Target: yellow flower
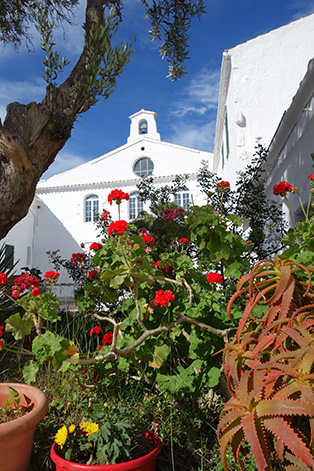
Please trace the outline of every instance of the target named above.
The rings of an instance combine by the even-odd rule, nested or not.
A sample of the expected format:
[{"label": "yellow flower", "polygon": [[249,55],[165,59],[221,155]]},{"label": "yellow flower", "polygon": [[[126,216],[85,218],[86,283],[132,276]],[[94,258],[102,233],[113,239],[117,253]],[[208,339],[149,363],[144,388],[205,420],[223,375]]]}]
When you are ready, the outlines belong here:
[{"label": "yellow flower", "polygon": [[89,421],[85,422],[81,422],[83,423],[80,425],[81,430],[82,430],[87,434],[85,435],[89,436],[93,433],[98,431],[99,430],[99,426],[97,423],[93,423]]},{"label": "yellow flower", "polygon": [[109,407],[109,405],[106,401],[104,404],[104,407]]},{"label": "yellow flower", "polygon": [[68,429],[69,433],[73,433],[75,430],[75,425],[73,424],[71,425],[70,425]]},{"label": "yellow flower", "polygon": [[55,441],[60,447],[62,449],[64,444],[65,444],[68,434],[68,431],[66,426],[64,425],[59,429],[55,435]]}]

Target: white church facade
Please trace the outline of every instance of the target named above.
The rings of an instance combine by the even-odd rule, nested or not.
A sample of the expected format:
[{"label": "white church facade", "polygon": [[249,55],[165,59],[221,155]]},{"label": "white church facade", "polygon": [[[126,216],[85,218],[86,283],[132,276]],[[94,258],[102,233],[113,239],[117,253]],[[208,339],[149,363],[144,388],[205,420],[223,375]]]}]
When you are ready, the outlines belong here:
[{"label": "white church facade", "polygon": [[87,250],[92,242],[97,241],[96,217],[105,209],[110,212],[113,220],[118,220],[117,204],[109,205],[107,198],[112,190],[118,188],[130,195],[130,201],[122,201],[120,218],[129,221],[135,220],[139,212],[149,208],[138,198],[137,185],[143,176],[153,176],[155,186],[162,186],[171,183],[176,175],[189,175],[185,190],[177,194],[175,199],[179,206],[187,208],[189,204],[204,204],[205,198],[197,184],[197,175],[202,161],[206,161],[211,169],[213,154],[211,153],[162,141],[156,124],[157,112],[142,110],[130,116],[130,134],[126,143],[120,147],[97,158],[65,172],[53,176],[45,180],[41,180],[38,184],[35,198],[27,216],[11,230],[3,242],[14,251],[14,261],[19,260],[17,269],[24,266],[40,268],[43,272],[49,269],[47,251],[59,250],[62,258],[70,259],[72,253],[82,252],[82,244]]}]

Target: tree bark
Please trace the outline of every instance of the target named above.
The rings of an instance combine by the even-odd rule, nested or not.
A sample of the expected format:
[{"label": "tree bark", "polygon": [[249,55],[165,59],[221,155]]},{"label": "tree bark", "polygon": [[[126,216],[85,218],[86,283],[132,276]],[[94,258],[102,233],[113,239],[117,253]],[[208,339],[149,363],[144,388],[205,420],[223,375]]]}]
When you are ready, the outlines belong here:
[{"label": "tree bark", "polygon": [[[32,102],[26,105],[15,102],[8,105],[6,117],[3,126],[0,119],[0,239],[4,238],[11,228],[26,215],[34,197],[37,184],[41,176],[52,163],[71,135],[71,130],[79,114],[88,110],[93,104],[85,82],[87,58],[87,54],[91,55],[90,46],[88,49],[85,44],[81,56],[67,79],[59,87],[49,84],[46,89],[46,95],[42,103]],[[91,28],[105,25],[104,8],[116,4],[119,8],[120,0],[87,0],[86,13],[84,28],[87,38]],[[99,45],[95,44],[95,53],[101,62],[107,50],[99,50]],[[114,69],[112,75],[107,78],[114,81],[118,74]]]}]

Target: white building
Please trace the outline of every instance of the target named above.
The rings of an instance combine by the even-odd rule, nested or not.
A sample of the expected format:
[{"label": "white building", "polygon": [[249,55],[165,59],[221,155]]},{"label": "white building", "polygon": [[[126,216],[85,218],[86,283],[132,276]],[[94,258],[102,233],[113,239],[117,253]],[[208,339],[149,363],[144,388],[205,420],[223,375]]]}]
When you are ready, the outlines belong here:
[{"label": "white building", "polygon": [[189,174],[185,190],[175,197],[180,206],[186,207],[190,203],[203,204],[204,198],[197,185],[196,176],[204,159],[212,167],[212,153],[186,147],[162,141],[157,129],[155,112],[142,110],[130,116],[130,134],[126,144],[100,157],[72,169],[39,182],[35,198],[26,218],[14,227],[3,241],[14,254],[14,261],[19,260],[18,268],[23,266],[38,267],[44,272],[49,269],[47,251],[60,250],[61,257],[69,259],[72,253],[82,252],[81,243],[87,248],[95,241],[97,232],[94,220],[97,214],[105,209],[111,212],[112,220],[118,220],[117,204],[110,206],[107,200],[108,195],[113,189],[118,188],[130,194],[129,202],[122,201],[120,218],[129,221],[134,219],[142,209],[146,209],[138,198],[136,185],[140,182],[140,177],[150,175],[154,177],[156,185],[160,186],[171,183],[175,175]]},{"label": "white building", "polygon": [[[245,168],[253,156],[257,138],[261,138],[261,144],[268,147],[274,135],[284,113],[290,106],[292,98],[298,89],[300,83],[306,73],[309,61],[314,57],[314,13],[223,52],[218,109],[217,116],[213,171],[233,184],[236,179],[236,172]],[[279,157],[273,154],[273,159]]]},{"label": "white building", "polygon": [[[285,112],[275,133],[270,144],[268,157],[265,166],[266,173],[268,177],[266,183],[266,193],[268,197],[272,197],[273,186],[281,181],[286,181],[299,189],[305,209],[308,203],[309,190],[311,186],[307,176],[314,174],[313,163],[311,156],[314,151],[314,58],[309,62],[307,71],[296,92],[289,107]],[[300,205],[298,196],[290,194],[289,200],[295,222],[300,219],[303,219],[303,215]],[[290,216],[288,208],[284,204],[284,207],[288,220]]]}]

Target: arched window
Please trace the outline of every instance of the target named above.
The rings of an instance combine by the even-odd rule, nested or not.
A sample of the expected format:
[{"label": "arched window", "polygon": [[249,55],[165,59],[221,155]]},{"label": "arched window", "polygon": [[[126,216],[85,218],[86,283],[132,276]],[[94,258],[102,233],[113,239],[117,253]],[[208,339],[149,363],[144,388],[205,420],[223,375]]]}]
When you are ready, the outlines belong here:
[{"label": "arched window", "polygon": [[185,189],[179,191],[175,196],[175,202],[186,211],[189,207],[190,201],[189,195],[189,191],[187,187],[185,187]]},{"label": "arched window", "polygon": [[139,123],[139,134],[147,134],[148,132],[148,125],[146,120],[141,120]]},{"label": "arched window", "polygon": [[96,221],[97,218],[99,214],[99,199],[97,195],[91,195],[85,198],[85,222],[89,222]]},{"label": "arched window", "polygon": [[153,173],[154,168],[154,164],[150,158],[145,157],[138,160],[137,160],[135,164],[134,163],[133,172],[139,177],[145,177]]},{"label": "arched window", "polygon": [[138,192],[134,192],[130,194],[129,205],[129,218],[130,220],[134,220],[138,215],[142,210],[143,212],[144,206],[143,201],[139,198],[139,194]]}]

